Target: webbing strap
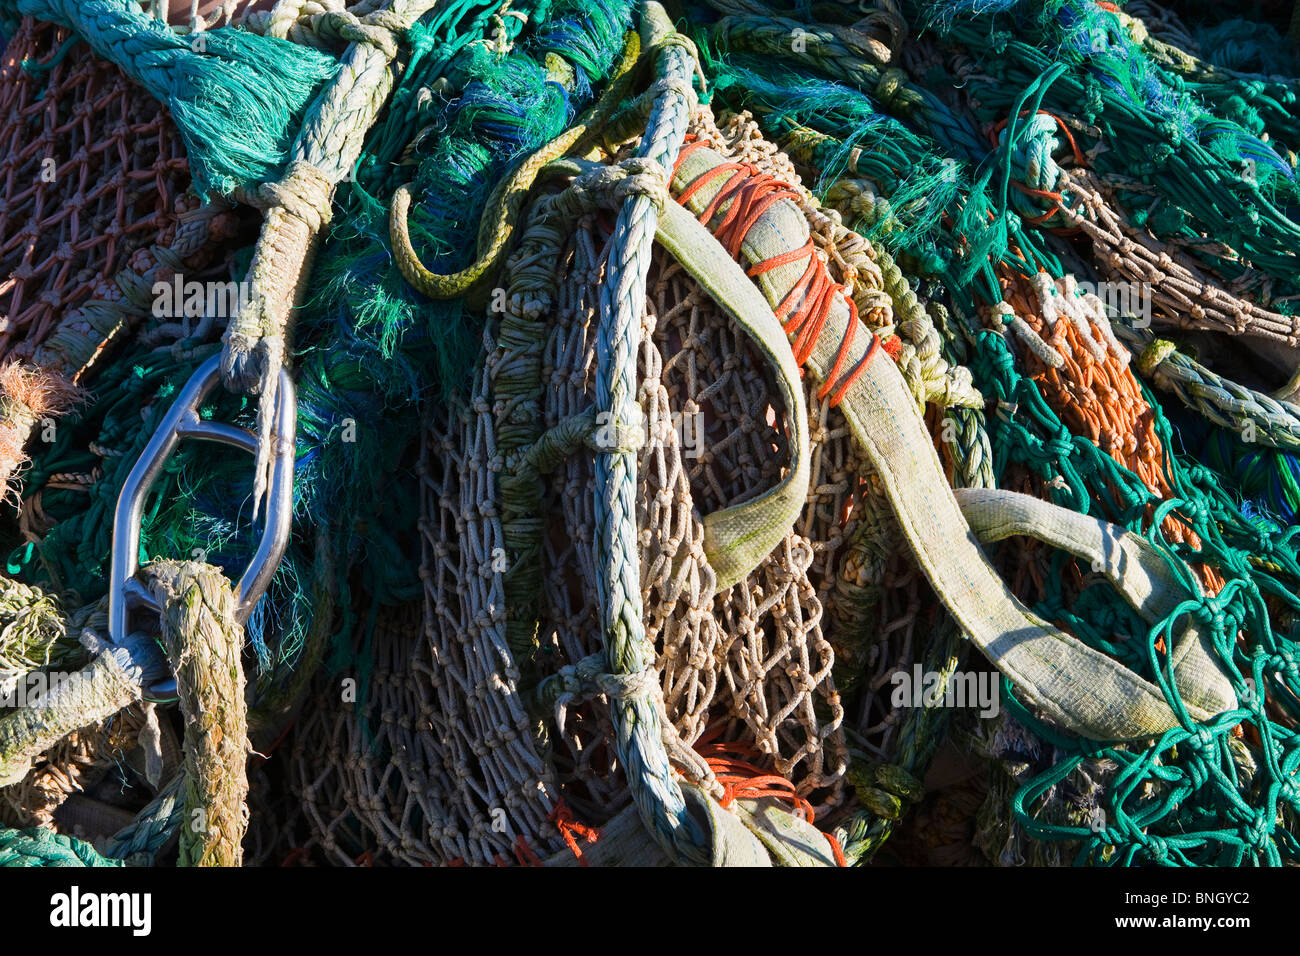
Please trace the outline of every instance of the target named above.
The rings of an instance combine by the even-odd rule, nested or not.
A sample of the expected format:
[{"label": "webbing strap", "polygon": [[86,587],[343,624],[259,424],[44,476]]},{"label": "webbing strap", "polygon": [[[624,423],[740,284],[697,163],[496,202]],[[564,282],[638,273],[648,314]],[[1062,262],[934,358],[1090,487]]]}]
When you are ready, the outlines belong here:
[{"label": "webbing strap", "polygon": [[797,519],[807,497],[809,478],[807,414],[799,372],[781,325],[768,302],[710,232],[679,205],[667,202],[658,223],[656,238],[752,340],[766,362],[774,369],[789,423],[790,469],[778,484],[752,500],[704,516],[704,551],[717,577],[717,589],[722,590],[744,579],[784,538]]},{"label": "webbing strap", "polygon": [[[1147,540],[1122,528],[1033,497],[1009,491],[981,489],[957,489],[953,492],[969,525],[982,542],[995,542],[1014,535],[1028,535],[1073,554],[1107,577],[1133,609],[1149,624],[1155,626],[1173,614],[1181,603],[1203,595],[1193,577],[1194,594],[1178,581],[1159,551]],[[1175,684],[1190,714],[1202,718],[1240,706],[1229,680],[1217,663],[1209,636],[1190,617],[1170,655]]]},{"label": "webbing strap", "polygon": [[[1179,725],[1159,689],[1127,668],[1032,614],[1018,601],[985,558],[952,493],[927,430],[895,364],[877,355],[851,386],[841,405],[852,431],[878,473],[896,517],[930,583],[964,632],[1031,702],[1064,727],[1097,740],[1117,740],[1153,737]],[[746,233],[740,249],[749,264],[761,263],[807,243],[810,229],[797,205],[784,199],[768,208]],[[824,382],[853,317],[839,294],[807,361],[809,371]],[[756,278],[770,304],[781,302],[803,272],[806,264],[796,261],[761,273]],[[725,159],[712,149],[696,149],[681,162],[671,184],[674,196]],[[707,208],[722,183],[715,180],[696,190],[685,205],[698,215]],[[849,363],[860,361],[874,337],[865,328],[854,338]],[[1202,687],[1192,698],[1211,699],[1215,696]],[[1194,718],[1209,716],[1203,711],[1188,707]],[[726,215],[726,203],[716,215]]]}]

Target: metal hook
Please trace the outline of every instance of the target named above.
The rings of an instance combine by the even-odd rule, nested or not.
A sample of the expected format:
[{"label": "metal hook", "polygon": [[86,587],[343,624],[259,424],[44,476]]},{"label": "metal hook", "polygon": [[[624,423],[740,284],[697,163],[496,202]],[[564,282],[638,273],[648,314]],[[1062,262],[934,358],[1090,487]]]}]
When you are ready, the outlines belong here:
[{"label": "metal hook", "polygon": [[[208,440],[232,446],[256,456],[260,441],[255,433],[232,425],[201,420],[198,410],[203,400],[220,382],[220,355],[203,362],[181,391],[124,483],[115,509],[109,595],[109,638],[114,644],[123,645],[129,634],[129,613],[144,608],[160,614],[160,606],[137,580],[142,514],[148,492],[182,439]],[[295,457],[296,405],[294,386],[286,370],[281,369],[271,453],[272,475],[266,494],[266,520],[258,548],[235,588],[236,621],[245,623],[281,561],[288,543],[292,511],[292,482]],[[152,689],[166,694],[164,684]]]}]

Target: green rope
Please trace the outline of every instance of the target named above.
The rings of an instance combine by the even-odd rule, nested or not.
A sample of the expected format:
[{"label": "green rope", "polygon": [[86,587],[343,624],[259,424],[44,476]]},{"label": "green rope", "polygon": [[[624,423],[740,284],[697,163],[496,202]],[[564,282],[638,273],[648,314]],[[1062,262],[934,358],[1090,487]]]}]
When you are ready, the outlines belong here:
[{"label": "green rope", "polygon": [[4,0],[8,11],[60,24],[75,31],[89,43],[96,54],[115,63],[168,107],[182,135],[196,187],[201,195],[228,195],[238,188],[251,189],[280,176],[307,106],[339,67],[333,58],[310,48],[240,30],[222,28],[203,32],[190,39],[181,37],[128,0]]},{"label": "green rope", "polygon": [[121,861],[103,857],[88,843],[74,837],[61,835],[44,827],[25,830],[0,829],[0,867],[119,867],[124,865]]}]

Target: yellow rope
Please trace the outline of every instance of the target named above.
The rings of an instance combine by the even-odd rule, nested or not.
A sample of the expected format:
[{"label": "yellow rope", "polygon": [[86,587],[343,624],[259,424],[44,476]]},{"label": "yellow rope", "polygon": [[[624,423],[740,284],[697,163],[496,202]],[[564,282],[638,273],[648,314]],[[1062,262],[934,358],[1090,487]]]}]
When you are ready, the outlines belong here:
[{"label": "yellow rope", "polygon": [[424,295],[436,299],[451,299],[470,292],[495,271],[509,243],[525,199],[541,169],[548,163],[572,151],[604,124],[618,105],[628,94],[641,51],[637,33],[630,32],[619,62],[604,94],[588,109],[574,126],[529,155],[493,192],[486,205],[477,239],[478,259],[460,272],[447,275],[434,274],[421,263],[411,244],[407,222],[411,196],[409,185],[399,186],[392,199],[389,218],[390,238],[400,271],[409,283]]}]

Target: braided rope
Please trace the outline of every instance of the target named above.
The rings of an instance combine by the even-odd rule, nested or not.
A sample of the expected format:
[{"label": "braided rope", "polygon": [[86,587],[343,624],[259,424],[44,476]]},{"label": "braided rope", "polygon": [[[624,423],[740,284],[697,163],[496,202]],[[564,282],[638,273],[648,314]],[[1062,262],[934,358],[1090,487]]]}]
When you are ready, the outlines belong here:
[{"label": "braided rope", "polygon": [[98,853],[90,844],[74,837],[61,835],[44,827],[26,830],[0,829],[0,867],[118,867],[123,865],[121,861],[106,858]]},{"label": "braided rope", "polygon": [[1257,336],[1296,346],[1299,319],[1272,311],[1234,295],[1214,283],[1183,252],[1169,252],[1148,235],[1134,227],[1122,213],[1106,200],[1100,180],[1088,170],[1063,171],[1062,187],[1078,198],[1081,209],[1060,205],[1056,210],[1067,225],[1080,229],[1093,242],[1097,250],[1096,261],[1106,274],[1141,284],[1152,296],[1152,317],[1175,327],[1212,329],[1237,334]]},{"label": "braided rope", "polygon": [[1221,376],[1179,351],[1173,343],[1145,332],[1118,325],[1116,332],[1138,356],[1138,369],[1159,388],[1174,394],[1188,407],[1198,412],[1215,424],[1239,433],[1251,431],[1260,443],[1291,453],[1300,452],[1300,406],[1248,388]]},{"label": "braided rope", "polygon": [[145,808],[138,813],[132,823],[117,832],[108,843],[105,855],[113,859],[145,862],[151,865],[156,856],[174,837],[184,818],[184,803],[182,796],[185,774],[179,774],[170,781]]},{"label": "braided rope", "polygon": [[58,684],[32,705],[15,709],[0,718],[0,787],[17,783],[28,773],[35,758],[75,731],[109,717],[141,698],[146,677],[158,671],[157,653],[150,650],[148,642],[140,641],[130,646],[110,646],[86,667]]},{"label": "braided rope", "polygon": [[[642,673],[651,663],[653,650],[646,646],[642,617],[638,548],[635,451],[616,449],[597,455],[595,470],[599,612],[609,674],[629,676]],[[616,222],[612,242],[618,256],[601,286],[601,318],[597,339],[596,408],[615,428],[639,421],[635,364],[641,337],[640,312],[644,301],[660,198],[638,193],[624,203]],[[616,749],[625,767],[635,802],[647,827],[673,860],[699,864],[708,863],[703,836],[691,815],[663,750],[658,686],[647,694],[611,700]],[[695,66],[684,39],[674,33],[660,5],[647,3],[642,26],[653,39],[645,45],[657,50],[657,75],[665,82],[656,99],[636,157],[660,165],[665,180],[684,139],[692,104],[686,95]]]},{"label": "braided rope", "polygon": [[411,199],[410,187],[404,184],[395,191],[391,202],[389,228],[394,256],[402,274],[413,287],[430,298],[447,299],[471,293],[493,278],[514,234],[515,227],[532,184],[547,164],[571,152],[583,152],[583,144],[591,141],[595,133],[603,129],[614,110],[630,92],[640,54],[640,41],[635,33],[629,33],[622,55],[603,94],[574,125],[526,158],[496,186],[486,203],[481,219],[477,242],[478,258],[470,265],[454,274],[440,275],[431,272],[421,263],[412,246],[407,221]]},{"label": "braided rope", "polygon": [[230,584],[219,569],[194,562],[156,561],[146,569],[149,589],[162,606],[162,642],[173,664],[185,729],[184,807],[186,825],[181,829],[180,858],[181,866],[239,866],[242,859],[242,840],[248,823],[246,757],[249,750],[241,648],[244,631],[234,619],[235,604]]},{"label": "braided rope", "polygon": [[[520,467],[523,461],[538,454],[543,437],[539,405],[542,393],[542,351],[547,332],[547,321],[559,299],[560,276],[554,266],[578,217],[595,203],[595,194],[587,192],[581,179],[559,194],[538,199],[530,212],[519,243],[508,264],[505,310],[497,336],[498,358],[489,368],[496,425],[496,444],[505,466],[499,476],[503,543],[510,562],[503,583],[508,612],[505,625],[508,644],[520,671],[522,687],[529,688],[536,682],[535,663],[537,625],[542,584],[543,523],[537,519],[543,497],[534,469]],[[575,264],[580,272],[595,265],[583,260]]]},{"label": "braided rope", "polygon": [[269,479],[272,429],[278,401],[278,375],[284,360],[286,329],[309,273],[308,266],[319,232],[329,222],[333,189],[360,157],[366,136],[387,99],[393,83],[391,64],[398,52],[396,38],[435,5],[433,0],[398,0],[390,10],[380,10],[360,18],[345,12],[332,14],[346,21],[338,32],[351,41],[337,74],[310,108],[296,139],[283,180],[264,184],[253,194],[242,192],[241,197],[267,209],[266,218],[248,273],[251,305],[230,322],[223,337],[222,377],[230,389],[258,394],[257,430],[260,438],[254,468],[253,515],[255,519]]}]

